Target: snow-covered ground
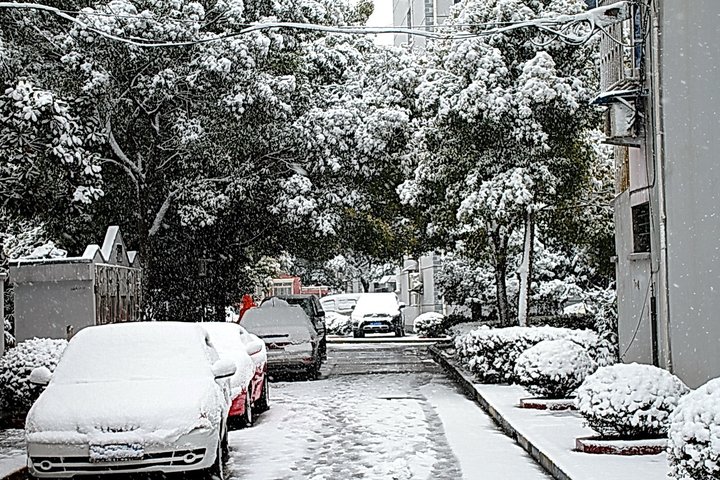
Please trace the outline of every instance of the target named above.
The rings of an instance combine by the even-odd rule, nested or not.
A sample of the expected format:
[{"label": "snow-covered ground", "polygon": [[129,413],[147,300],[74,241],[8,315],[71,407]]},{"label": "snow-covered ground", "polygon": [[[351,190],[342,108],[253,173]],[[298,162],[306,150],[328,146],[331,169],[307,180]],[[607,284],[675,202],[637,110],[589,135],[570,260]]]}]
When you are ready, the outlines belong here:
[{"label": "snow-covered ground", "polygon": [[232,479],[342,479],[351,478],[382,479],[480,479],[487,480],[513,478],[527,480],[548,478],[520,447],[497,430],[489,418],[472,402],[459,393],[442,374],[343,375],[313,382],[274,383],[271,390],[272,406],[270,411],[259,417],[254,428],[230,432],[231,457],[226,471]]},{"label": "snow-covered ground", "polygon": [[26,461],[25,452],[24,431],[20,429],[9,429],[5,430],[0,430],[0,479],[9,474],[14,472],[25,465]]}]

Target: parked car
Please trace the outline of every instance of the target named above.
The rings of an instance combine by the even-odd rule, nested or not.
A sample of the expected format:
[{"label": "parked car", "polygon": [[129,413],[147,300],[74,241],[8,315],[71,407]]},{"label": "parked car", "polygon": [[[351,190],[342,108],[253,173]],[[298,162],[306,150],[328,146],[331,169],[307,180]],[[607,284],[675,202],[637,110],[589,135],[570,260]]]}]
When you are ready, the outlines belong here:
[{"label": "parked car", "polygon": [[351,315],[351,319],[353,326],[353,336],[357,338],[363,337],[368,333],[389,333],[394,332],[396,337],[400,337],[405,335],[403,314],[401,310],[405,307],[398,299],[395,293],[366,293],[359,298],[356,306]]},{"label": "parked car", "polygon": [[327,359],[327,347],[326,340],[327,328],[325,318],[325,313],[317,296],[310,294],[296,294],[292,295],[279,295],[269,298],[278,298],[285,301],[289,304],[299,306],[303,309],[310,319],[314,327],[320,338],[319,345],[320,352],[323,359]]},{"label": "parked car", "polygon": [[223,479],[222,457],[227,453],[227,421],[230,404],[230,379],[236,372],[236,362],[220,358],[207,333],[198,324],[173,322],[133,322],[84,328],[73,337],[52,374],[45,366],[31,371],[30,382],[48,386],[29,411],[26,422],[28,469],[33,476],[43,478],[71,477],[76,475],[125,474],[136,472],[177,472],[206,470],[217,478]]},{"label": "parked car", "polygon": [[305,373],[312,378],[318,378],[322,362],[322,357],[320,353],[320,338],[311,321],[303,309],[298,306],[292,306],[280,299],[274,298],[258,307],[248,310],[241,320],[241,325],[264,341],[267,349],[268,361],[268,370],[270,374],[282,372],[299,373]]},{"label": "parked car", "polygon": [[358,300],[362,294],[358,293],[350,293],[348,294],[335,294],[326,296],[320,299],[321,306],[326,313],[335,312],[344,315],[350,315],[356,306]]},{"label": "parked car", "polygon": [[236,373],[230,378],[231,392],[231,406],[229,412],[230,419],[237,420],[242,426],[252,426],[254,413],[264,411],[268,409],[269,388],[267,380],[267,357],[264,342],[254,335],[250,334],[242,327],[236,323],[222,322],[205,322],[200,324],[210,336],[211,342],[218,352],[221,358],[228,358],[234,361],[237,367]]}]

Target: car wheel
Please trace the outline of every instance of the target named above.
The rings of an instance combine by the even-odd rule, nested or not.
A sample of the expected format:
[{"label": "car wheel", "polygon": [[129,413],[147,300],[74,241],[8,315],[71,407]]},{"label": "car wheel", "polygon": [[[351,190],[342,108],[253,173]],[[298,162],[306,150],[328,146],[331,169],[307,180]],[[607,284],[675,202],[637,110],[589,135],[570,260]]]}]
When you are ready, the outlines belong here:
[{"label": "car wheel", "polygon": [[266,376],[263,380],[263,385],[261,395],[256,404],[256,410],[259,412],[263,412],[269,410],[269,384],[268,379]]},{"label": "car wheel", "polygon": [[251,427],[254,421],[253,414],[251,396],[250,392],[248,391],[245,397],[245,410],[243,414],[240,418],[240,423],[242,427]]},{"label": "car wheel", "polygon": [[223,440],[221,437],[218,442],[216,457],[214,462],[212,466],[206,471],[202,473],[199,477],[204,479],[225,480],[223,458]]}]

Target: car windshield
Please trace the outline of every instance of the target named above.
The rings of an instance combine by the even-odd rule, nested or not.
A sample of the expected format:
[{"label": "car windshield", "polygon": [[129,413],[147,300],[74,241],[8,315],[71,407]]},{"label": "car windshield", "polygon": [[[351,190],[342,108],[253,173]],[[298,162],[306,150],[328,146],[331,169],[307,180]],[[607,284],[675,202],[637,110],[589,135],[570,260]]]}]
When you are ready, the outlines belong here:
[{"label": "car windshield", "polygon": [[79,333],[65,351],[53,376],[53,382],[58,384],[108,382],[130,380],[175,379],[209,376],[209,361],[203,350],[202,335],[189,325],[177,325],[175,330],[168,325],[148,324],[99,326]]},{"label": "car windshield", "polygon": [[243,348],[241,337],[242,331],[238,324],[227,322],[205,322],[200,325],[209,335],[212,344],[219,353],[230,353]]}]

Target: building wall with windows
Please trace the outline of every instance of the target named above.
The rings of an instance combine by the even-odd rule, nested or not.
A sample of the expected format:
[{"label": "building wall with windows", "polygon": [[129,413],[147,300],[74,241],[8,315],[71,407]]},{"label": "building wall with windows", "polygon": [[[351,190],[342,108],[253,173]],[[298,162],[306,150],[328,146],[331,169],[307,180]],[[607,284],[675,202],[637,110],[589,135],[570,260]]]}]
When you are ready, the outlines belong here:
[{"label": "building wall with windows", "polygon": [[[393,0],[393,25],[401,27],[432,30],[437,25],[442,25],[449,14],[451,8],[454,4],[459,3],[459,0]],[[426,44],[426,38],[404,34],[396,34],[394,40],[395,45],[410,45],[415,48],[424,49]]]},{"label": "building wall with windows", "polygon": [[624,25],[613,27],[614,35],[623,34],[618,28],[627,28],[625,38],[636,39],[636,47],[621,47],[606,38],[601,41],[601,103],[607,106],[606,136],[609,142],[616,144],[616,197],[615,201],[616,249],[620,353],[624,362],[636,361],[666,367],[693,388],[720,374],[720,294],[720,215],[717,211],[720,176],[716,152],[720,151],[720,68],[720,27],[715,19],[720,18],[720,2],[713,0],[657,0],[645,8],[639,8]]}]

